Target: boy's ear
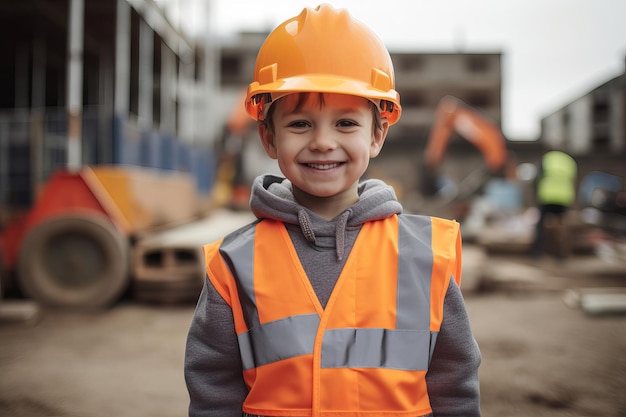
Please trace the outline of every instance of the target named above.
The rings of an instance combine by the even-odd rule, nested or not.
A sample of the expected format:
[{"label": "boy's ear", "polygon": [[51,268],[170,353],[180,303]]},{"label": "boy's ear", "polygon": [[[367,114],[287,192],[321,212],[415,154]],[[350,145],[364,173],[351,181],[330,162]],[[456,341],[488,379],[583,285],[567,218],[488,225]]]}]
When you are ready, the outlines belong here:
[{"label": "boy's ear", "polygon": [[387,119],[381,119],[381,129],[375,129],[372,136],[372,141],[370,147],[370,158],[375,158],[381,151],[388,132],[389,124]]},{"label": "boy's ear", "polygon": [[277,155],[276,148],[274,144],[274,135],[269,128],[265,123],[259,123],[258,126],[258,133],[264,148],[268,156],[273,159],[277,159]]}]

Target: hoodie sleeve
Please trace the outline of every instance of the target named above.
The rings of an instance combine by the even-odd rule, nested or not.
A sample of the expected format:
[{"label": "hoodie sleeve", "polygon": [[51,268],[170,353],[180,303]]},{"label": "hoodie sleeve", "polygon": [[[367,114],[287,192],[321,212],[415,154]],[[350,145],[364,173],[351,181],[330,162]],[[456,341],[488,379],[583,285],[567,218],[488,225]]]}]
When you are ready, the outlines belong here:
[{"label": "hoodie sleeve", "polygon": [[478,345],[473,336],[467,312],[461,291],[455,280],[451,280],[445,297],[443,319],[442,323],[426,378],[428,392],[434,416],[441,417],[451,417],[455,416],[470,417],[477,417],[481,416],[478,370],[481,360],[481,356]]},{"label": "hoodie sleeve", "polygon": [[190,398],[189,417],[242,417],[242,404],[247,394],[247,389],[244,383],[237,339],[235,331],[232,310],[216,290],[208,278],[206,279],[189,329],[186,346],[184,372],[185,379]]}]

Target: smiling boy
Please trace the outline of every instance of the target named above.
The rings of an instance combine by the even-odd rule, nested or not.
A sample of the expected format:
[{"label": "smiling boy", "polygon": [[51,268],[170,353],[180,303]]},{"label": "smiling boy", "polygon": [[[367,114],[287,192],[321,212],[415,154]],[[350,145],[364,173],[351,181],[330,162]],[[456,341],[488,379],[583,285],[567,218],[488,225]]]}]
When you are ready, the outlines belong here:
[{"label": "smiling boy", "polygon": [[254,179],[250,207],[259,220],[204,248],[207,276],[188,335],[184,375],[190,395],[189,416],[290,416],[357,417],[480,416],[478,370],[481,358],[470,327],[460,287],[461,241],[458,223],[440,218],[404,214],[392,188],[376,178],[361,182],[370,160],[381,152],[389,127],[400,118],[401,108],[398,93],[394,90],[393,67],[387,50],[374,33],[343,10],[321,5],[284,22],[269,35],[257,58],[255,77],[249,88],[245,104],[249,114],[258,122],[258,134],[269,157],[276,159],[284,177],[265,175]]},{"label": "smiling boy", "polygon": [[268,123],[259,124],[259,134],[268,155],[277,160],[281,172],[291,181],[294,197],[300,204],[328,220],[333,218],[358,201],[358,183],[368,166],[370,158],[376,157],[382,148],[388,129],[388,122],[379,120],[377,109],[371,101],[361,97],[343,94],[300,93],[288,95],[278,100],[268,118]]}]

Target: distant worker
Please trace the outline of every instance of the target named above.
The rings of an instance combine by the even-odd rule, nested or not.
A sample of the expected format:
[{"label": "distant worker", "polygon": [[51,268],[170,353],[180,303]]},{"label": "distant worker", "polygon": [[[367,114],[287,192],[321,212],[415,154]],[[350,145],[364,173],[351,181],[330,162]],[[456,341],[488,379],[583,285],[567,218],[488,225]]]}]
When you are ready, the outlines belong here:
[{"label": "distant worker", "polygon": [[393,66],[387,49],[372,31],[345,11],[322,5],[314,9],[307,8],[272,31],[261,48],[245,102],[248,113],[258,124],[258,132],[266,154],[277,162],[284,176],[262,174],[253,181],[249,206],[258,220],[219,241],[204,246],[207,275],[188,334],[184,375],[190,396],[189,417],[332,416],[336,417],[363,416],[414,417],[437,416],[480,417],[478,368],[482,357],[473,335],[460,286],[462,245],[458,222],[440,218],[404,214],[391,186],[378,179],[361,180],[371,161],[382,149],[389,129],[401,116],[400,98],[394,86]]},{"label": "distant worker", "polygon": [[546,248],[547,235],[546,230],[547,225],[551,225],[554,231],[555,255],[559,258],[563,258],[568,254],[565,229],[565,215],[574,202],[576,197],[577,164],[573,158],[564,152],[552,150],[543,155],[536,181],[536,198],[539,211],[539,217],[536,227],[534,240],[531,251],[532,257],[539,258],[543,256]]}]

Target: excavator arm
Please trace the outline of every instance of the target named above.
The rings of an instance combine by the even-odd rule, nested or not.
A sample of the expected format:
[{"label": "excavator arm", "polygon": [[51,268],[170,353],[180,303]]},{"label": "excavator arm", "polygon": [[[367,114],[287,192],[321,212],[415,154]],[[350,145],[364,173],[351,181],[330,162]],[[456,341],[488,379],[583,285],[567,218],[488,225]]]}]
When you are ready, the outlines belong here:
[{"label": "excavator arm", "polygon": [[436,169],[440,164],[448,145],[450,137],[454,131],[470,142],[481,152],[490,171],[495,173],[505,165],[507,156],[505,140],[499,128],[476,110],[455,97],[445,96],[440,102],[436,110],[436,118],[426,147],[424,164],[431,169]]}]

